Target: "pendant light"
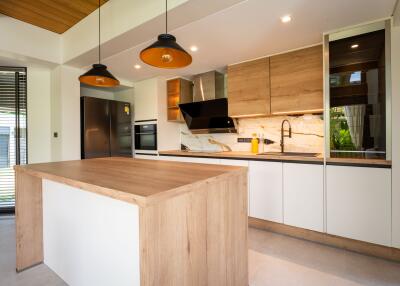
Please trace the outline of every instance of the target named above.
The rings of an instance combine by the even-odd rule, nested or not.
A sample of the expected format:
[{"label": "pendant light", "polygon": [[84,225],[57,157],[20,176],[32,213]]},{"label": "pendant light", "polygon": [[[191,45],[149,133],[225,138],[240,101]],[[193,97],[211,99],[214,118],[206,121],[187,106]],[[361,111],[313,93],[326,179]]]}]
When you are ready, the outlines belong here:
[{"label": "pendant light", "polygon": [[192,61],[191,55],[184,50],[178,43],[177,45],[176,38],[172,35],[168,33],[168,17],[167,0],[166,1],[166,10],[165,14],[166,26],[166,34],[160,34],[157,41],[145,49],[141,51],[140,56],[141,60],[147,64],[155,67],[171,69],[184,67],[190,65]]},{"label": "pendant light", "polygon": [[99,63],[97,64],[93,64],[92,68],[84,74],[79,77],[80,82],[91,86],[102,87],[112,87],[117,86],[121,83],[107,70],[107,66],[103,65],[100,61],[101,57],[100,36],[100,9],[101,5],[99,0],[99,13],[98,17],[99,29],[99,33],[98,37],[99,41],[98,51]]}]

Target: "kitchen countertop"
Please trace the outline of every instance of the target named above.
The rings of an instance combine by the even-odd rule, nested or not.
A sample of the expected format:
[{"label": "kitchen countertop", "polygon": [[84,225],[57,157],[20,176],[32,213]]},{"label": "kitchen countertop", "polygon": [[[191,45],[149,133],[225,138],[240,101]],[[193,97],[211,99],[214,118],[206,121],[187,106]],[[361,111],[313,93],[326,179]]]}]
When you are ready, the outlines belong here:
[{"label": "kitchen countertop", "polygon": [[[284,155],[286,156],[274,155],[260,155],[254,154],[250,152],[236,151],[224,152],[199,152],[175,150],[170,151],[160,151],[158,155],[165,156],[179,156],[211,158],[232,159],[254,160],[267,161],[272,161],[306,163],[323,164],[324,160],[322,153],[318,157],[297,156],[292,156]],[[377,159],[369,159],[347,158],[327,158],[326,161],[328,165],[335,165],[376,167],[380,167],[391,168],[391,161],[387,160]]]},{"label": "kitchen countertop", "polygon": [[328,165],[337,165],[358,166],[364,166],[377,167],[390,168],[392,164],[391,160],[375,159],[354,158],[327,158],[327,161],[326,159]]},{"label": "kitchen countertop", "polygon": [[190,163],[173,162],[115,157],[107,158],[92,159],[35,164],[14,166],[16,172],[25,172],[30,175],[54,181],[85,190],[143,206],[152,203],[169,198],[188,191],[198,184],[211,182],[231,176],[235,176],[248,170],[244,167],[240,167],[217,165],[209,165]]},{"label": "kitchen countertop", "polygon": [[221,152],[198,152],[174,150],[172,151],[160,151],[158,155],[165,156],[177,156],[200,157],[211,158],[234,159],[254,160],[269,161],[276,161],[299,162],[305,162],[323,164],[323,159],[322,154],[316,157],[298,156],[291,156],[269,155],[260,155],[254,154],[250,152],[237,151]]}]

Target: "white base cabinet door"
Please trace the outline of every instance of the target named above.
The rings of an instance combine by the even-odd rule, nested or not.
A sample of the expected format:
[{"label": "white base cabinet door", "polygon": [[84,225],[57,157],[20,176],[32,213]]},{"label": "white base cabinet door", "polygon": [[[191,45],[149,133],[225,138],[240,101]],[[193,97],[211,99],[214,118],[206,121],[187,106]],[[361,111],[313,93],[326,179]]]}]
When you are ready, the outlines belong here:
[{"label": "white base cabinet door", "polygon": [[159,156],[158,158],[159,160],[170,161],[186,162],[193,163],[213,164],[220,164],[220,160],[215,158],[201,158],[197,157],[181,156]]},{"label": "white base cabinet door", "polygon": [[159,157],[158,155],[158,160],[167,161],[172,161],[183,162],[187,162],[189,161],[185,161],[188,157],[172,156],[164,156],[160,155]]},{"label": "white base cabinet door", "polygon": [[139,154],[135,154],[134,157],[136,159],[141,159],[154,160],[158,160],[158,155],[153,155]]},{"label": "white base cabinet door", "polygon": [[381,168],[338,166],[327,165],[327,232],[331,234],[382,245],[391,246],[391,169]]},{"label": "white base cabinet door", "polygon": [[220,164],[220,159],[212,158],[197,158],[191,157],[189,161],[190,162],[195,163],[212,164]]},{"label": "white base cabinet door", "polygon": [[293,226],[323,232],[323,223],[324,225],[323,212],[324,198],[323,194],[324,190],[323,173],[323,165],[309,164],[283,163],[283,177],[284,223]]},{"label": "white base cabinet door", "polygon": [[282,162],[273,162],[251,161],[250,160],[249,165],[250,202],[250,216],[256,218],[282,223],[283,223],[282,179]]}]

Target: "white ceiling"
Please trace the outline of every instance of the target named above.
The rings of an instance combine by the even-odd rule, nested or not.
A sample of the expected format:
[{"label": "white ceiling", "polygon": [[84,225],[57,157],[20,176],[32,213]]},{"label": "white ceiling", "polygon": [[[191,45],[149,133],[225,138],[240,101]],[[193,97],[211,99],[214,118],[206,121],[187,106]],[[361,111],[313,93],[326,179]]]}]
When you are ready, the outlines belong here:
[{"label": "white ceiling", "polygon": [[[246,0],[228,8],[171,31],[177,38],[179,44],[188,50],[191,45],[198,45],[199,51],[192,53],[193,63],[188,67],[176,70],[167,70],[150,67],[141,62],[138,55],[140,51],[153,41],[149,41],[141,44],[104,59],[103,63],[108,65],[110,71],[116,76],[132,81],[136,81],[156,76],[189,76],[214,69],[220,69],[229,64],[315,44],[322,42],[322,33],[360,23],[388,17],[392,14],[396,0],[256,0]],[[280,17],[289,13],[292,17],[292,21],[288,24],[280,23]],[[88,64],[83,60],[74,62],[75,66]],[[139,64],[143,67],[138,70],[134,69],[134,64]]]}]

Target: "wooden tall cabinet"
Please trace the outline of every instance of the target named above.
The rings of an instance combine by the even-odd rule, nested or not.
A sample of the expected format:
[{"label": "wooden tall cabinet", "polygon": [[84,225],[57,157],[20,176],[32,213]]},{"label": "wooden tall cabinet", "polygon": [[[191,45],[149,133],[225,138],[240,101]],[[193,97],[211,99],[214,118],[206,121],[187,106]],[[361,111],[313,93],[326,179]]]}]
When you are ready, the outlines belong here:
[{"label": "wooden tall cabinet", "polygon": [[271,114],[294,114],[298,113],[323,112],[323,52],[322,45],[312,47],[270,57],[270,74],[271,96]]},{"label": "wooden tall cabinet", "polygon": [[191,81],[181,78],[175,78],[177,79],[167,80],[167,97],[168,121],[183,122],[184,120],[179,107],[179,104],[184,103],[189,103],[193,101],[193,84]]},{"label": "wooden tall cabinet", "polygon": [[259,116],[265,116],[270,114],[270,102],[269,67],[270,63],[269,58],[264,58],[238,64],[228,66],[228,75],[227,79],[228,93],[228,110],[229,116],[234,117]]}]

